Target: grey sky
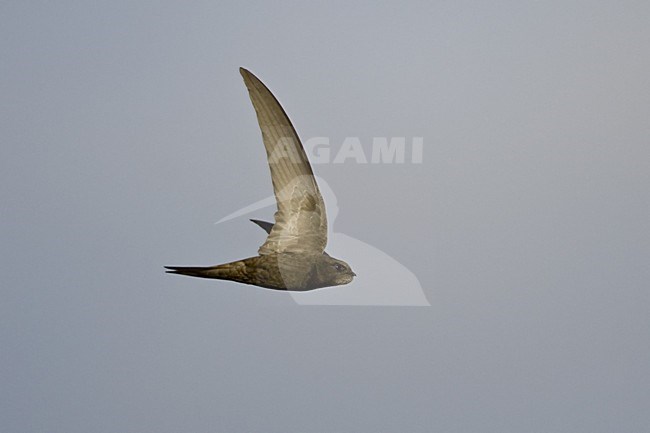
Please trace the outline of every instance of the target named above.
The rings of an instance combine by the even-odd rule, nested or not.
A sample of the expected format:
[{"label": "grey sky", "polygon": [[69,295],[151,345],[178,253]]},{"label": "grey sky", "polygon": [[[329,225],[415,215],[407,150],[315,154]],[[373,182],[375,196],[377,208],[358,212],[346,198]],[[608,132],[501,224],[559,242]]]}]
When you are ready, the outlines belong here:
[{"label": "grey sky", "polygon": [[[7,1],[0,6],[0,286],[0,429],[4,432],[485,432],[641,432],[650,430],[650,296],[648,292],[650,249],[650,3],[641,1],[431,2],[284,3]],[[254,114],[237,68],[247,66],[275,92],[303,138],[329,136],[334,150],[346,136],[358,136],[369,151],[373,136],[424,136],[423,165],[323,164],[313,167],[337,194],[336,230],[385,251],[417,275],[431,308],[299,306],[286,294],[223,282],[166,276],[161,265],[209,265],[254,255],[264,235],[243,217],[215,226],[213,221],[271,194],[270,176]],[[253,217],[271,219],[269,209]]]}]

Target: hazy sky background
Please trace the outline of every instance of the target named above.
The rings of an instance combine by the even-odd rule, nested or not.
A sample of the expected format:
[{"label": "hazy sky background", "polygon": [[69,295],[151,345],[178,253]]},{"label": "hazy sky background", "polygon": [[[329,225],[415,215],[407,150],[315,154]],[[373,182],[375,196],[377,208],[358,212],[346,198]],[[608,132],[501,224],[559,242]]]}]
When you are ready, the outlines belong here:
[{"label": "hazy sky background", "polygon": [[[650,4],[646,1],[562,1],[524,2],[331,2],[319,5],[296,2],[3,1],[0,7],[0,429],[3,433],[174,432],[532,432],[650,432],[650,142]],[[237,67],[249,67],[275,92],[303,137],[330,136],[334,150],[345,136],[359,136],[369,151],[372,136],[424,136],[423,165],[330,164],[313,167],[336,191],[339,211],[335,229],[385,251],[418,275],[432,308],[298,306],[287,294],[214,281],[164,275],[162,265],[210,265],[253,255],[265,236],[244,217],[215,226],[220,217],[271,194],[270,177],[254,113]],[[271,210],[253,216],[271,219]]]}]

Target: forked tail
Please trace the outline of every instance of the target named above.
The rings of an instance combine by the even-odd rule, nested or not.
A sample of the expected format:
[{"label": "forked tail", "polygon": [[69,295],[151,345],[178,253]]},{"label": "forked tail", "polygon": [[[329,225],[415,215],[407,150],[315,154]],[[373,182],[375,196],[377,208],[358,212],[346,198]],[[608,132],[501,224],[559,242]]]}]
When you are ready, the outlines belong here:
[{"label": "forked tail", "polygon": [[[215,278],[215,276],[210,276],[210,270],[214,270],[214,267],[185,267],[165,266],[165,269],[167,269],[166,273],[176,274],[190,276],[206,278]],[[211,273],[214,274],[214,272]]]}]

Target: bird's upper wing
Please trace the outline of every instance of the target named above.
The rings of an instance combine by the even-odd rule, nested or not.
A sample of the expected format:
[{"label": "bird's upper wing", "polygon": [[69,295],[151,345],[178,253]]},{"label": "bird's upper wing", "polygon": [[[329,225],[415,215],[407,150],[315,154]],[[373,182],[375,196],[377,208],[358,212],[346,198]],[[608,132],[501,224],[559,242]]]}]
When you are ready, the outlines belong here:
[{"label": "bird's upper wing", "polygon": [[260,80],[244,68],[239,68],[257,115],[257,117],[267,154],[277,206],[274,225],[264,244],[259,248],[258,253],[262,255],[285,252],[312,253],[323,253],[327,242],[327,221],[324,203],[305,152],[299,138],[288,117],[274,96]]}]

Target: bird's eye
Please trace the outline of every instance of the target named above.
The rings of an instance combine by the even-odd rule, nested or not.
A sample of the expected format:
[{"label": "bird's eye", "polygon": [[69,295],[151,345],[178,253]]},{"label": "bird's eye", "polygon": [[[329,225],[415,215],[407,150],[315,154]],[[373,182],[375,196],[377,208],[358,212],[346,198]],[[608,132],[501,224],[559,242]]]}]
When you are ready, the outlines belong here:
[{"label": "bird's eye", "polygon": [[344,270],[345,268],[341,264],[335,263],[337,264],[334,264],[335,269],[340,272]]}]

